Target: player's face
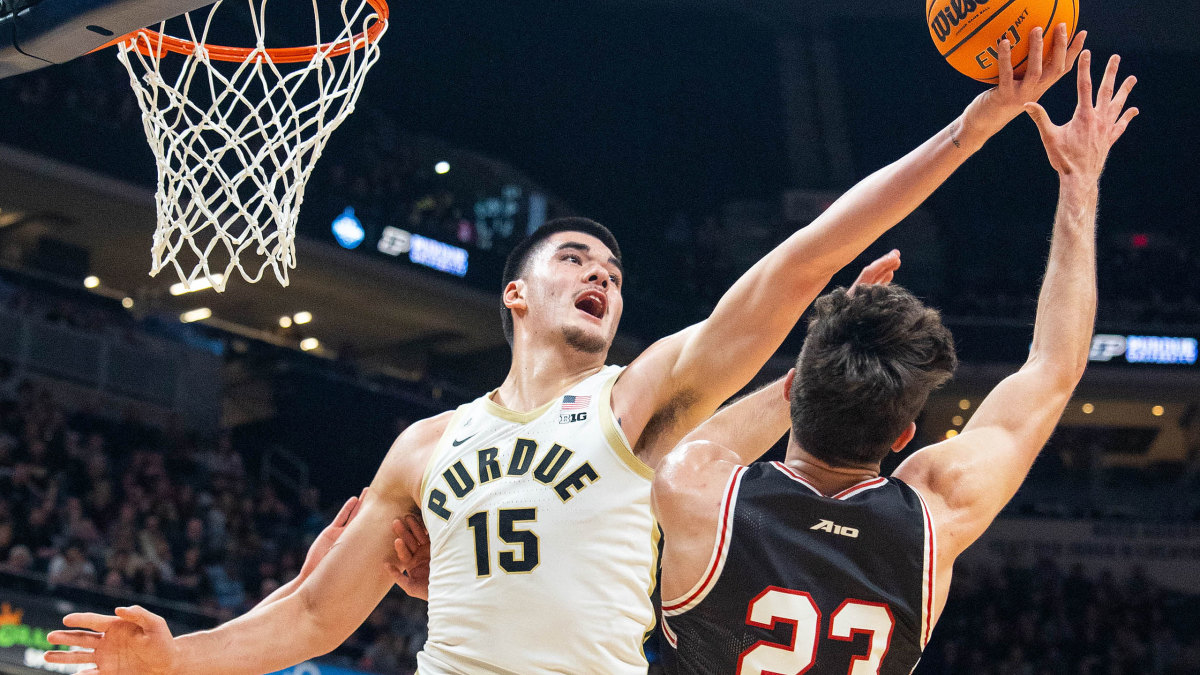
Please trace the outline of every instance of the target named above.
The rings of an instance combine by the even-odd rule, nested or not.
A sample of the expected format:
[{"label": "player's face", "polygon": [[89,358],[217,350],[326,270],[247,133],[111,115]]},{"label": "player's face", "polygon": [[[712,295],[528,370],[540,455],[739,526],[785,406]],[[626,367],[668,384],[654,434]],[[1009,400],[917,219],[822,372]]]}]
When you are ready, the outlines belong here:
[{"label": "player's face", "polygon": [[610,249],[595,237],[577,232],[561,232],[553,235],[539,246],[525,275],[528,310],[525,318],[527,329],[558,333],[572,347],[587,353],[598,353],[607,351],[615,334],[623,308],[621,289],[623,270]]}]

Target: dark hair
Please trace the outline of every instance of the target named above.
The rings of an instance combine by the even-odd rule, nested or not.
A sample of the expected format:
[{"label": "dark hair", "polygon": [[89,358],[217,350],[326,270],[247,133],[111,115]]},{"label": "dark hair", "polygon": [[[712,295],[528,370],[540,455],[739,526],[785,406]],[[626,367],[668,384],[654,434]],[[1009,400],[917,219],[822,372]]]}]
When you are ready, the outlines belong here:
[{"label": "dark hair", "polygon": [[[521,277],[524,273],[527,262],[540,243],[559,232],[579,232],[593,236],[607,246],[619,262],[622,258],[621,251],[614,235],[603,225],[590,219],[579,217],[565,217],[548,221],[526,237],[513,248],[507,257],[504,269],[501,288],[502,292],[510,282]],[[505,336],[511,347],[513,343],[514,330],[511,309],[501,306],[501,320]]]},{"label": "dark hair", "polygon": [[952,337],[936,310],[927,307],[901,286],[869,285],[856,287],[852,293],[842,287],[816,300],[790,393],[792,429],[800,446],[813,456],[836,467],[880,463],[907,426],[914,421],[933,390],[945,383],[953,374],[957,364]]}]

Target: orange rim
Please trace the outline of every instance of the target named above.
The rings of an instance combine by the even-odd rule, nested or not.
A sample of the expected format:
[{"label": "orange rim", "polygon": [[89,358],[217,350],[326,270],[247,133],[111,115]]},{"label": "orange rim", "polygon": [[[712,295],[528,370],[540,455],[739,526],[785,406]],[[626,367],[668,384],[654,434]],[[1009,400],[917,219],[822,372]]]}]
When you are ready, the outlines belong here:
[{"label": "orange rim", "polygon": [[[277,63],[295,63],[310,61],[318,52],[325,51],[328,57],[340,56],[375,42],[387,27],[389,16],[389,9],[385,0],[365,0],[376,11],[377,19],[364,31],[344,40],[303,47],[277,48],[268,48],[261,51],[271,61]],[[114,40],[93,51],[117,44],[131,42],[140,53],[153,58],[161,58],[166,50],[190,57],[197,50],[197,43],[163,34],[147,28],[135,31]],[[229,62],[244,62],[253,54],[260,51],[255,48],[244,48],[204,44],[205,49],[211,59]]]}]

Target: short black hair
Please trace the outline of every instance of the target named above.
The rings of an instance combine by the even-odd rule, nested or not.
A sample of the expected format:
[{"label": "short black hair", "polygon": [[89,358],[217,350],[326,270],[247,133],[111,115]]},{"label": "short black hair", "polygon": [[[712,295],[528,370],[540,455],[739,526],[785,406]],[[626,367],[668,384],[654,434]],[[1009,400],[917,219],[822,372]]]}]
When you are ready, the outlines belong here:
[{"label": "short black hair", "polygon": [[957,365],[953,339],[937,311],[928,307],[908,291],[897,285],[864,285],[850,291],[841,287],[818,299],[798,361],[790,395],[792,429],[800,446],[809,454],[834,466],[857,466],[880,463],[907,426],[915,420],[931,392],[951,378]]},{"label": "short black hair", "polygon": [[[623,257],[615,237],[610,230],[603,225],[590,219],[581,217],[565,217],[552,220],[545,223],[516,245],[507,256],[501,286],[502,293],[509,283],[523,275],[529,258],[538,245],[554,234],[561,232],[580,232],[595,237],[608,247],[619,263]],[[501,305],[501,321],[506,339],[511,347],[514,339],[514,331],[511,309]]]}]

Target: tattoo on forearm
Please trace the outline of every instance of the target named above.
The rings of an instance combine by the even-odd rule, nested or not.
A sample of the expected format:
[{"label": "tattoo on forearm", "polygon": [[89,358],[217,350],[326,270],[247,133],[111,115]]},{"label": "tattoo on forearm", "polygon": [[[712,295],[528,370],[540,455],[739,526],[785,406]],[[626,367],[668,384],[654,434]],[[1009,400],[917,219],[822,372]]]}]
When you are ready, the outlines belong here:
[{"label": "tattoo on forearm", "polygon": [[952,135],[952,142],[955,146],[957,148],[961,148],[961,145],[957,137]]}]

